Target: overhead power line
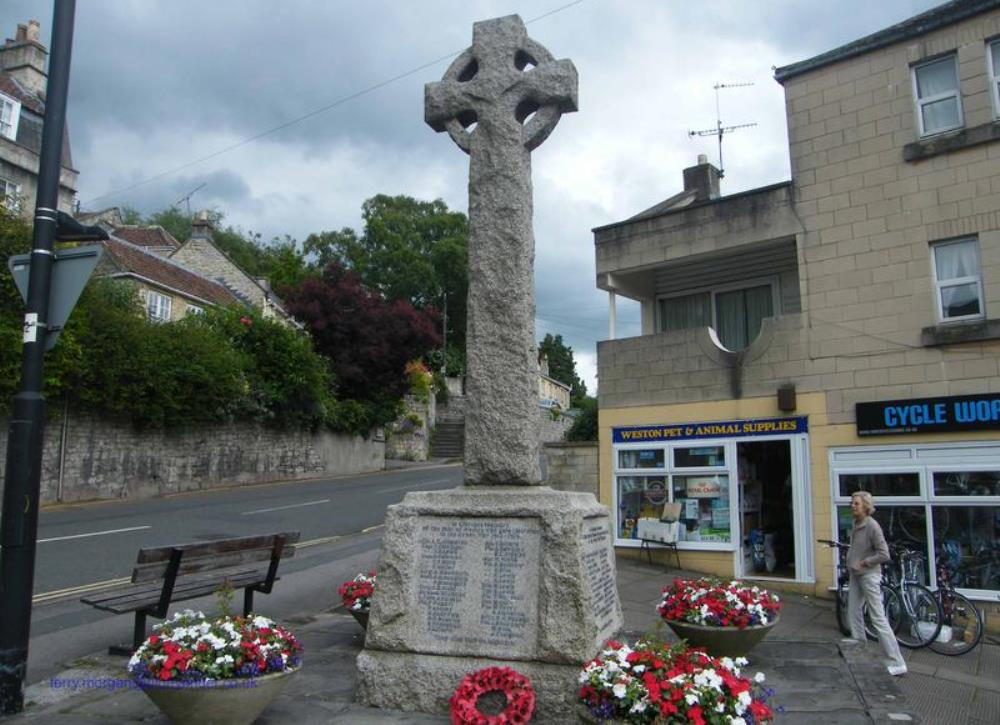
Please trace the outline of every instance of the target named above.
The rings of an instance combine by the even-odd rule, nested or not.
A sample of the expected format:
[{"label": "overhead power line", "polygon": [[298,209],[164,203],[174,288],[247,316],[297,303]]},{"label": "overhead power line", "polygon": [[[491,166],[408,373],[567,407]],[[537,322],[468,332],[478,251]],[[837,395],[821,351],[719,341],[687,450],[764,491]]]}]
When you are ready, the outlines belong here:
[{"label": "overhead power line", "polygon": [[[218,150],[172,168],[163,171],[128,186],[91,198],[85,203],[89,205],[107,198],[123,194],[209,160],[213,159],[316,116],[389,85],[456,56],[466,49],[462,48],[444,55],[367,87],[339,98],[323,106],[273,127],[250,136]],[[584,2],[584,0],[575,0],[528,20],[525,24],[530,24],[548,17]]]}]

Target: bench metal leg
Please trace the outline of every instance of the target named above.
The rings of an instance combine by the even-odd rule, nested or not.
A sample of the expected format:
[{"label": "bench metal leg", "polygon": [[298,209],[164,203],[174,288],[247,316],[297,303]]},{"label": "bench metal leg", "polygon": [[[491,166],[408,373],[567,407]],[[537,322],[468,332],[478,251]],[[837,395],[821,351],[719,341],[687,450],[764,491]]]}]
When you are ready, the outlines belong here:
[{"label": "bench metal leg", "polygon": [[253,610],[253,602],[254,590],[251,586],[244,589],[244,602],[243,613],[246,618]]},{"label": "bench metal leg", "polygon": [[130,656],[142,645],[146,638],[146,619],[147,613],[143,611],[136,611],[135,614],[133,636],[133,643],[131,647],[124,645],[113,645],[109,647],[109,654],[120,656]]}]

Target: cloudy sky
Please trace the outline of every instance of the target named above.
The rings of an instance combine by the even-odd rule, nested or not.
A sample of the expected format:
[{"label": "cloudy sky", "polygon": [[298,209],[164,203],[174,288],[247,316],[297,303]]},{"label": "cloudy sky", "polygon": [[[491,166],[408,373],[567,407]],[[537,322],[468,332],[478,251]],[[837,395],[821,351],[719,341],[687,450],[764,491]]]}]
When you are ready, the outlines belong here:
[{"label": "cloudy sky", "polygon": [[[191,199],[192,208],[217,207],[229,223],[270,237],[287,234],[301,240],[311,232],[360,226],[360,204],[375,193],[442,199],[452,208],[466,211],[468,158],[443,134],[435,134],[423,121],[423,84],[440,79],[451,58],[471,43],[472,22],[517,12],[528,24],[529,34],[559,58],[571,58],[579,73],[580,112],[565,116],[551,137],[533,155],[536,249],[537,335],[560,334],[574,348],[580,374],[594,392],[596,341],[607,338],[607,297],[595,287],[592,228],[629,217],[682,189],[681,169],[694,163],[699,152],[718,159],[713,138],[689,138],[687,132],[716,126],[715,82],[754,84],[720,92],[722,124],[757,123],[726,137],[724,195],[789,178],[782,88],[772,78],[772,67],[808,58],[940,4],[937,0],[722,0],[694,3],[678,0],[294,0],[78,0],[69,108],[72,148],[85,210],[125,204],[147,212],[167,208],[203,184]],[[5,0],[0,5],[0,33],[13,38],[17,22],[40,19],[46,45],[51,31],[51,1]],[[638,334],[638,305],[619,299],[619,337]]]}]

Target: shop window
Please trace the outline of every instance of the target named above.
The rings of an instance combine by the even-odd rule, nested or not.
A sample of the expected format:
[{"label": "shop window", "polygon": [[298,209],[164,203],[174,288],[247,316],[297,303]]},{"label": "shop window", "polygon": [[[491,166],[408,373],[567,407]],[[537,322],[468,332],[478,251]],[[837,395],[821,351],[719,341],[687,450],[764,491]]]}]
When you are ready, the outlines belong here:
[{"label": "shop window", "polygon": [[964,471],[962,472],[934,472],[933,477],[934,496],[1000,496],[1000,471]]},{"label": "shop window", "polygon": [[[879,504],[876,498],[876,510],[873,517],[880,525],[889,545],[901,544],[914,551],[920,552],[923,556],[923,565],[921,573],[921,583],[927,584],[930,580],[930,559],[927,542],[927,514],[925,505],[899,505]],[[851,529],[853,525],[853,516],[849,505],[839,505],[837,509],[838,533],[841,541],[849,543]]]},{"label": "shop window", "polygon": [[948,322],[979,319],[984,316],[983,293],[978,245],[975,239],[932,244],[934,280],[936,292],[937,313],[941,322]]},{"label": "shop window", "polygon": [[700,447],[680,448],[674,449],[674,466],[679,468],[712,467],[725,465],[724,446],[698,446]]},{"label": "shop window", "polygon": [[941,506],[935,505],[932,512],[937,546],[937,556],[942,558],[951,572],[953,586],[961,588],[983,590],[1000,590],[1000,506]]},{"label": "shop window", "polygon": [[693,294],[659,299],[659,331],[663,332],[675,330],[712,326],[715,330],[720,342],[729,350],[743,350],[758,336],[763,319],[774,316],[774,286],[769,283],[735,289],[709,291]]},{"label": "shop window", "polygon": [[639,450],[621,450],[618,452],[619,462],[618,467],[621,469],[637,469],[664,468],[665,455],[663,449],[641,449]]},{"label": "shop window", "polygon": [[913,67],[913,73],[920,136],[927,136],[963,127],[963,121],[957,64],[957,56],[953,55]]},{"label": "shop window", "polygon": [[664,476],[618,476],[618,538],[628,539],[637,537],[636,527],[638,518],[661,518],[663,506],[668,500],[668,493]]},{"label": "shop window", "polygon": [[681,504],[680,517],[681,524],[678,541],[731,543],[730,500],[729,476],[724,474],[714,475],[676,475],[672,477],[672,501]]},{"label": "shop window", "polygon": [[877,473],[839,474],[839,496],[850,497],[855,491],[867,491],[876,497],[911,496],[920,496],[920,478],[919,473],[913,472],[905,473]]}]

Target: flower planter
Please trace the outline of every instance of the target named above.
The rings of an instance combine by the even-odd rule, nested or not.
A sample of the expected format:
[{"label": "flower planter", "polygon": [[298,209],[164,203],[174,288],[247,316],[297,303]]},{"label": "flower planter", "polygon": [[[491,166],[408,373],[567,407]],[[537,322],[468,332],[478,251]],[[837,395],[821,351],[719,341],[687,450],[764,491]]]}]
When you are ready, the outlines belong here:
[{"label": "flower planter", "polygon": [[671,620],[665,621],[678,637],[685,640],[693,647],[704,647],[709,654],[716,657],[727,656],[734,658],[747,655],[769,632],[777,623],[777,618],[765,625],[749,626],[744,628],[709,626]]},{"label": "flower planter", "polygon": [[370,609],[364,609],[356,610],[354,609],[348,609],[349,612],[362,627],[366,630],[368,625]]},{"label": "flower planter", "polygon": [[135,678],[136,683],[169,719],[173,725],[248,725],[256,720],[264,709],[278,696],[298,669],[296,668],[252,678],[240,678],[206,681],[164,681]]}]

